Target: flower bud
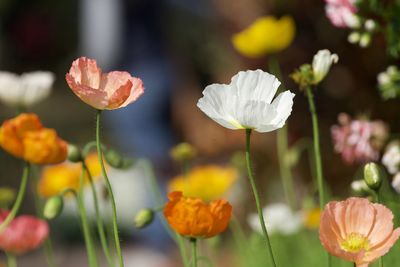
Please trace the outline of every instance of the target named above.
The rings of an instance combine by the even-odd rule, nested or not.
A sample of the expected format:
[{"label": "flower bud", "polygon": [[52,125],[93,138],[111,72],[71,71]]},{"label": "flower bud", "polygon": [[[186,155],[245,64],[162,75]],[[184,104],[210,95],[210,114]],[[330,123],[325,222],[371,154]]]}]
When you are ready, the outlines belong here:
[{"label": "flower bud", "polygon": [[188,143],[187,143],[184,142],[177,145],[170,150],[170,155],[174,160],[178,162],[182,162],[193,159],[196,156],[197,152],[195,148],[191,145]]},{"label": "flower bud", "polygon": [[359,32],[352,32],[348,37],[347,39],[349,43],[354,44],[358,43],[360,40],[361,36]]},{"label": "flower bud", "polygon": [[144,208],[146,209],[141,209],[136,215],[134,219],[134,223],[135,227],[139,229],[143,228],[152,223],[152,222],[154,218],[154,212],[152,209]]},{"label": "flower bud", "polygon": [[118,169],[122,167],[123,165],[123,158],[117,151],[112,149],[108,149],[106,153],[105,154],[105,158],[108,164],[113,167]]},{"label": "flower bud", "polygon": [[72,144],[68,144],[68,160],[72,162],[80,162],[82,159],[82,155],[80,150],[77,146]]},{"label": "flower bud", "polygon": [[315,56],[314,56],[312,64],[312,68],[314,77],[314,84],[317,84],[321,82],[325,77],[329,71],[333,63],[337,63],[339,59],[337,54],[332,54],[329,50],[325,49],[323,50],[319,50]]},{"label": "flower bud", "polygon": [[364,25],[365,29],[371,32],[375,30],[377,27],[377,25],[375,21],[371,19],[369,19],[365,21]]},{"label": "flower bud", "polygon": [[61,196],[57,195],[50,198],[49,198],[45,204],[43,214],[46,219],[51,220],[59,216],[61,213],[62,212],[64,203],[63,204],[63,199]]},{"label": "flower bud", "polygon": [[371,42],[371,35],[369,33],[365,33],[361,35],[360,41],[359,43],[360,47],[366,48],[365,47],[369,46],[369,45]]},{"label": "flower bud", "polygon": [[381,169],[378,164],[372,162],[367,164],[364,167],[364,180],[368,187],[374,190],[378,190],[380,187],[382,183],[382,179],[383,173]]},{"label": "flower bud", "polygon": [[7,187],[0,187],[0,206],[4,206],[2,207],[8,206],[15,200],[16,194],[15,190],[11,188]]}]

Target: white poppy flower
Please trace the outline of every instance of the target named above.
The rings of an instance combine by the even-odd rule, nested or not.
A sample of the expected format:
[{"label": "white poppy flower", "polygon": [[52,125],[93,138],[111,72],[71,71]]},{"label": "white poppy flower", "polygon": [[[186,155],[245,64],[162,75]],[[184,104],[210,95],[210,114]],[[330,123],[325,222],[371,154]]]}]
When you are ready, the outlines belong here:
[{"label": "white poppy flower", "polygon": [[33,72],[25,73],[21,75],[17,75],[13,73],[7,72],[0,72],[0,100],[5,103],[12,106],[19,106],[28,107],[33,105],[47,97],[51,93],[51,88],[55,79],[54,74],[50,72],[38,71]]},{"label": "white poppy flower", "polygon": [[325,49],[323,50],[319,50],[316,55],[314,55],[312,66],[314,77],[314,83],[318,84],[320,82],[323,80],[329,71],[331,66],[333,63],[337,63],[339,59],[337,54],[331,54],[330,50]]},{"label": "white poppy flower", "polygon": [[261,70],[249,71],[241,71],[231,78],[231,84],[214,84],[207,86],[203,92],[203,97],[199,99],[197,105],[205,114],[218,123],[223,126],[230,129],[253,129],[259,132],[269,132],[282,127],[285,123],[292,110],[293,100],[294,94],[289,91],[286,91],[280,94],[273,100],[273,98],[280,84],[279,80],[275,76]]},{"label": "white poppy flower", "polygon": [[[263,212],[265,218],[266,224],[267,229],[270,234],[278,233],[288,235],[298,232],[302,226],[303,218],[302,214],[299,212],[293,212],[290,207],[285,204],[281,203],[275,203],[264,207]],[[251,228],[256,231],[261,233],[262,231],[258,216],[258,214],[251,214],[248,218],[248,222]]]}]

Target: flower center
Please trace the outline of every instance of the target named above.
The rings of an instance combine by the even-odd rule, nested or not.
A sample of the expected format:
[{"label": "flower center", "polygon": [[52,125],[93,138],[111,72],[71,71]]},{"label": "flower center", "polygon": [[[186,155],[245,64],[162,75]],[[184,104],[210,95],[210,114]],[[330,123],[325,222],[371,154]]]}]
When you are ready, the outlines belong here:
[{"label": "flower center", "polygon": [[345,240],[341,243],[341,247],[344,251],[349,252],[356,253],[362,250],[368,251],[369,247],[369,242],[368,238],[358,233],[351,233],[351,234],[347,236]]}]

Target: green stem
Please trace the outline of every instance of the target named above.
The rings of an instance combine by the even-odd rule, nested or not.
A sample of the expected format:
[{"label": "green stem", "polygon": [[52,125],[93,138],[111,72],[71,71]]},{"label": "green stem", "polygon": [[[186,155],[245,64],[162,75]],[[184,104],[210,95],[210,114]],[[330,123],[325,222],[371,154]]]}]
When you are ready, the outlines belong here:
[{"label": "green stem", "polygon": [[[286,125],[277,131],[277,149],[280,172],[286,200],[291,209],[295,210],[296,206],[296,202],[294,186],[293,177],[290,167],[287,163],[286,156],[288,153],[288,125],[286,122]],[[269,58],[268,64],[270,72],[274,74],[278,79],[282,81],[282,74],[279,63],[276,56],[271,55]],[[284,85],[282,84],[279,91],[284,91],[285,89]]]},{"label": "green stem", "polygon": [[[306,87],[306,94],[308,99],[310,111],[312,119],[313,132],[314,152],[315,165],[316,171],[317,181],[319,196],[319,204],[321,212],[324,208],[325,202],[325,193],[323,173],[322,166],[321,154],[320,150],[319,129],[318,119],[315,105],[314,98],[311,87]],[[327,258],[327,265],[330,267],[331,265],[331,255],[326,252]]]},{"label": "green stem", "polygon": [[8,215],[5,219],[0,225],[0,234],[3,232],[15,217],[17,214],[21,206],[26,190],[28,182],[28,180],[30,172],[30,164],[26,162],[23,171],[23,173],[20,186],[17,197],[12,209],[11,210]]},{"label": "green stem", "polygon": [[15,255],[8,253],[6,253],[7,261],[7,267],[17,267],[17,263]]},{"label": "green stem", "polygon": [[80,188],[78,193],[77,196],[78,205],[80,214],[82,227],[87,251],[89,266],[92,267],[97,267],[98,265],[95,247],[94,246],[92,237],[88,221],[86,209],[84,202],[84,168],[82,165],[82,172],[80,178]]},{"label": "green stem", "polygon": [[92,193],[92,196],[94,203],[96,220],[97,224],[98,232],[100,239],[101,244],[103,251],[108,263],[108,265],[114,267],[115,265],[114,261],[109,250],[108,242],[106,236],[104,228],[104,225],[101,216],[99,207],[97,194],[96,189],[94,185],[93,178],[89,169],[84,161],[82,161],[82,163],[83,171],[87,173]]},{"label": "green stem", "polygon": [[250,182],[254,196],[255,200],[260,223],[265,240],[267,247],[267,249],[274,267],[277,267],[274,257],[273,253],[272,248],[267,230],[264,219],[264,217],[256,184],[253,175],[251,167],[250,149],[250,145],[251,129],[246,129],[246,161],[248,174],[248,178]]},{"label": "green stem", "polygon": [[[33,195],[36,212],[37,217],[44,219],[43,214],[43,203],[41,199],[39,198],[37,189],[39,173],[38,166],[34,164],[31,168],[32,175],[31,176],[31,184],[33,191]],[[45,240],[43,248],[47,263],[49,267],[55,267],[55,262],[53,248],[51,238],[49,235],[48,238]]]},{"label": "green stem", "polygon": [[97,110],[96,121],[96,141],[98,156],[102,171],[103,176],[105,180],[108,193],[110,197],[112,209],[112,222],[114,238],[115,246],[116,250],[119,260],[119,266],[122,267],[124,266],[124,262],[120,244],[120,240],[119,236],[117,220],[117,211],[116,207],[115,200],[111,184],[108,177],[103,160],[103,156],[101,142],[100,138],[101,120],[101,110]]},{"label": "green stem", "polygon": [[[150,185],[155,201],[156,206],[164,207],[164,202],[161,191],[158,184],[156,177],[151,164],[149,161],[145,160],[143,163],[145,171],[147,175],[150,180]],[[164,216],[160,216],[161,223],[169,235],[175,242],[178,246],[184,267],[189,267],[188,253],[182,236],[172,231],[165,220]]]},{"label": "green stem", "polygon": [[197,239],[195,238],[191,238],[190,240],[192,247],[192,267],[197,267]]}]

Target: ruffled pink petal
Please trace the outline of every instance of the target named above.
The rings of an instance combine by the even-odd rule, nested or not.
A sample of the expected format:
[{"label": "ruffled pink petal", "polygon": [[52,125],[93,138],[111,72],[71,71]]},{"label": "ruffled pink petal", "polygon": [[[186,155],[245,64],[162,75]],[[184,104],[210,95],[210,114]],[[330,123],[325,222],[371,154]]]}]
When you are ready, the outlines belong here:
[{"label": "ruffled pink petal", "polygon": [[373,228],[369,234],[368,237],[370,243],[372,247],[374,247],[378,245],[387,239],[391,234],[393,230],[393,214],[389,209],[384,206],[380,204],[373,204],[374,207],[376,211],[376,218],[377,218]]},{"label": "ruffled pink petal", "polygon": [[396,228],[392,233],[384,242],[379,245],[375,247],[369,252],[366,254],[364,260],[367,262],[371,262],[386,254],[398,239],[400,235],[400,228]]},{"label": "ruffled pink petal", "polygon": [[108,98],[108,102],[107,109],[114,109],[118,108],[127,100],[131,93],[133,88],[133,84],[131,80],[131,76],[128,72],[114,71],[109,73],[103,74],[102,77],[100,87],[101,90],[107,93]]},{"label": "ruffled pink petal", "polygon": [[138,78],[133,77],[132,76],[131,81],[133,85],[130,96],[128,98],[121,106],[122,107],[124,107],[137,100],[144,92],[144,88],[142,80]]},{"label": "ruffled pink petal", "polygon": [[350,198],[346,200],[347,204],[346,212],[345,217],[345,227],[347,235],[349,235],[353,233],[357,233],[366,236],[369,234],[375,222],[375,211],[374,207],[367,199],[361,198]]},{"label": "ruffled pink petal", "polygon": [[66,80],[69,86],[75,94],[76,95],[84,102],[89,105],[97,109],[103,110],[108,104],[107,95],[108,94],[104,91],[100,91],[102,90],[92,88],[88,86],[77,83],[73,76],[69,75],[71,74],[66,74]]},{"label": "ruffled pink petal", "polygon": [[0,234],[0,249],[18,255],[35,249],[42,244],[44,240],[48,237],[49,231],[48,224],[44,221],[36,218],[32,216],[19,216],[14,219],[2,234]]},{"label": "ruffled pink petal", "polygon": [[69,73],[72,76],[76,83],[82,85],[90,87],[94,89],[99,89],[102,72],[101,68],[98,67],[95,60],[84,57],[80,57],[73,62],[71,67]]}]

